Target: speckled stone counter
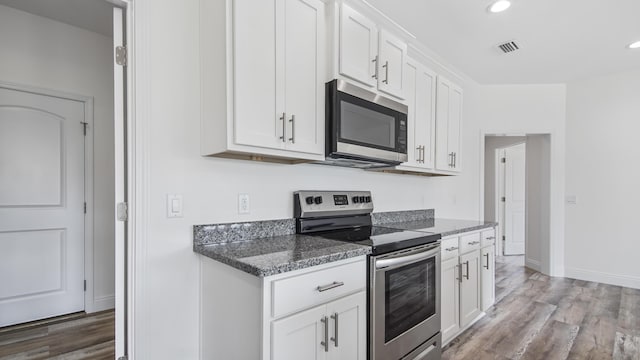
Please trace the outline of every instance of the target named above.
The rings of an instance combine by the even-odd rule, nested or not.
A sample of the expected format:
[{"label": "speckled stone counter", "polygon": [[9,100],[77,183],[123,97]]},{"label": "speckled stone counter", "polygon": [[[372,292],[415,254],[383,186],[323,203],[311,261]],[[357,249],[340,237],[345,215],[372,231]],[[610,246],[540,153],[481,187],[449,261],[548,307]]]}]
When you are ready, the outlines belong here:
[{"label": "speckled stone counter", "polygon": [[198,253],[253,275],[261,277],[268,276],[327,263],[371,253],[371,247],[310,236],[293,234],[288,235],[232,242],[203,245],[194,245],[194,251]]},{"label": "speckled stone counter", "polygon": [[432,233],[439,233],[443,238],[448,236],[471,231],[491,228],[497,226],[497,223],[493,222],[478,221],[468,220],[448,219],[430,218],[432,219],[426,219],[413,221],[395,222],[380,224],[381,226],[398,229],[420,231]]}]

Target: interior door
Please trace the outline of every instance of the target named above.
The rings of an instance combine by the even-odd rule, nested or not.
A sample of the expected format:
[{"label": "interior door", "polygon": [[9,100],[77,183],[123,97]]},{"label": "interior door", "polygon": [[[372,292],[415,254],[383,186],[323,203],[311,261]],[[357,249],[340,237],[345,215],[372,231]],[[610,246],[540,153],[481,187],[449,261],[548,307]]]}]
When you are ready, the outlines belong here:
[{"label": "interior door", "polygon": [[85,104],[81,102],[35,92],[0,86],[0,327],[84,310],[84,146],[83,123],[85,119]]},{"label": "interior door", "polygon": [[115,61],[117,49],[125,46],[124,28],[124,11],[120,8],[113,8],[113,36],[114,64],[113,72],[114,76],[114,124],[115,196],[116,207],[115,236],[115,291],[116,295],[115,312],[116,339],[115,344],[116,358],[126,357],[127,351],[127,321],[126,317],[127,311],[127,245],[127,224],[125,220],[127,210],[125,205],[127,201],[126,184],[127,178],[125,145],[126,141],[125,132],[126,125],[125,106],[125,67]]},{"label": "interior door", "polygon": [[515,146],[505,149],[506,158],[505,165],[505,228],[504,255],[517,255],[524,254],[525,250],[525,165],[526,155],[525,144],[520,144]]},{"label": "interior door", "polygon": [[290,150],[318,154],[324,154],[325,149],[324,128],[324,106],[325,86],[324,82],[325,68],[325,3],[319,0],[288,0],[282,1],[284,8],[284,42],[278,42],[277,53],[284,52],[284,89],[277,89],[276,93],[284,93],[284,105],[286,116],[286,147]]},{"label": "interior door", "polygon": [[347,5],[343,4],[341,8],[340,27],[339,58],[339,70],[340,74],[350,78],[370,87],[374,87],[377,85],[376,74],[378,47],[378,31],[374,22],[354,10]]}]

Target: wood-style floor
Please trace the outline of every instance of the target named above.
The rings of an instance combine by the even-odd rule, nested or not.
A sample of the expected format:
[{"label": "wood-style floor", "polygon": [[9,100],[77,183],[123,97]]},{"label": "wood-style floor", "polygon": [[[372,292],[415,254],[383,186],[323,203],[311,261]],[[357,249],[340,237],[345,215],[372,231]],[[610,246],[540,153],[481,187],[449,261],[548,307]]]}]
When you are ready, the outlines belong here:
[{"label": "wood-style floor", "polygon": [[113,360],[115,356],[115,320],[113,311],[107,311],[89,315],[81,314],[74,314],[62,317],[4,328],[0,328],[0,360],[9,360],[63,359],[68,360],[91,359],[105,359]]},{"label": "wood-style floor", "polygon": [[640,290],[563,278],[551,278],[524,267],[523,256],[510,257],[497,257],[496,270],[496,305],[487,311],[487,315],[453,341],[444,349],[442,358],[446,360],[461,359],[481,360],[486,359],[537,359],[541,360],[590,359],[640,360]]}]

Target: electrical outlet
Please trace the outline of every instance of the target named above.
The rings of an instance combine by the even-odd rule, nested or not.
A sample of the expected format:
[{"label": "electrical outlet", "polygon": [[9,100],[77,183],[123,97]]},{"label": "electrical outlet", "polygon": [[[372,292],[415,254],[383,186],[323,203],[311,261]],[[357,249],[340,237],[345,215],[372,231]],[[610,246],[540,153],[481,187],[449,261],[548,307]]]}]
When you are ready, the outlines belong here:
[{"label": "electrical outlet", "polygon": [[567,204],[576,205],[577,203],[577,199],[576,195],[570,195],[566,196],[566,202]]},{"label": "electrical outlet", "polygon": [[250,199],[249,194],[238,194],[238,214],[249,214],[250,212]]}]

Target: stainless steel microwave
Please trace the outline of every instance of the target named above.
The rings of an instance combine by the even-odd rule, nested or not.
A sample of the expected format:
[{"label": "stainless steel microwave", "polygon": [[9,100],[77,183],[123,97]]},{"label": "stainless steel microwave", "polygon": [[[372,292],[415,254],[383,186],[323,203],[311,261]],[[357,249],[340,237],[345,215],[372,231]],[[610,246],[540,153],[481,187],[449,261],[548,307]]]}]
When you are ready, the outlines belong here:
[{"label": "stainless steel microwave", "polygon": [[394,166],[407,161],[407,106],[358,87],[341,80],[334,80],[326,84],[326,163],[334,165],[364,168],[370,168]]}]

